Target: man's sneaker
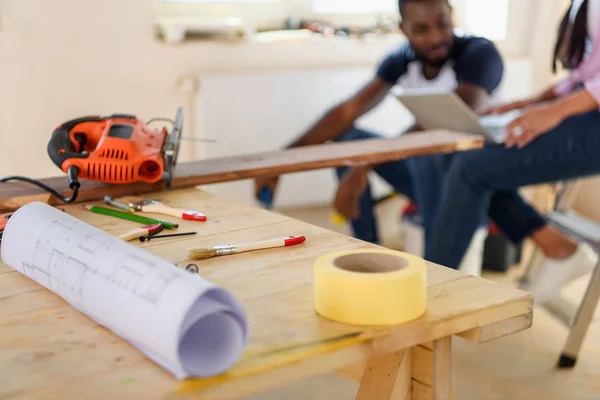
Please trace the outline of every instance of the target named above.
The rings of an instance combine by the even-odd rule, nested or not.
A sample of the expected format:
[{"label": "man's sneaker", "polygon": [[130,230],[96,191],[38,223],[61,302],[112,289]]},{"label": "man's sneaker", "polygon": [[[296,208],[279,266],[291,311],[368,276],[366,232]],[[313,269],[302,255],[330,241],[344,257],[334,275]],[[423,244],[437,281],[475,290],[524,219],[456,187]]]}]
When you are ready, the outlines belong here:
[{"label": "man's sneaker", "polygon": [[538,305],[543,305],[555,295],[559,292],[562,287],[574,280],[592,271],[596,263],[598,256],[589,245],[582,243],[574,254],[567,258],[558,260],[547,258],[541,266],[532,281],[521,286],[521,289],[530,293],[534,296],[534,302]]}]

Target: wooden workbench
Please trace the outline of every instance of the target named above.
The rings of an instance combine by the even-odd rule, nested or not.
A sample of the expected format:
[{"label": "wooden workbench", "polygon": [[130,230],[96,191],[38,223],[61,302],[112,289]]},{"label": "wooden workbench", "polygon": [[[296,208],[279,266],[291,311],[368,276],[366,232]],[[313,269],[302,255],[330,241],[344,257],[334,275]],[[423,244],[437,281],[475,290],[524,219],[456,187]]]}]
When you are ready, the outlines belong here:
[{"label": "wooden workbench", "polygon": [[[398,326],[365,328],[334,323],[319,316],[314,312],[312,296],[313,264],[318,256],[333,251],[375,246],[274,213],[247,206],[193,188],[151,194],[169,205],[205,211],[210,219],[207,223],[181,222],[180,230],[198,230],[200,235],[192,238],[164,239],[136,245],[182,266],[187,265],[186,251],[189,247],[266,239],[273,236],[306,235],[309,240],[303,245],[196,261],[202,276],[224,287],[241,300],[248,313],[251,336],[246,352],[229,372],[213,378],[178,382],[168,373],[149,360],[128,343],[69,306],[58,297],[4,264],[0,264],[0,399],[182,399],[237,398],[319,374],[335,371],[361,381],[357,399],[454,399],[450,382],[451,338],[455,334],[476,342],[483,342],[528,328],[532,320],[532,297],[525,292],[432,264],[428,264],[428,312],[418,320]],[[65,207],[68,213],[115,235],[136,227],[135,223],[88,212],[80,204]]]}]

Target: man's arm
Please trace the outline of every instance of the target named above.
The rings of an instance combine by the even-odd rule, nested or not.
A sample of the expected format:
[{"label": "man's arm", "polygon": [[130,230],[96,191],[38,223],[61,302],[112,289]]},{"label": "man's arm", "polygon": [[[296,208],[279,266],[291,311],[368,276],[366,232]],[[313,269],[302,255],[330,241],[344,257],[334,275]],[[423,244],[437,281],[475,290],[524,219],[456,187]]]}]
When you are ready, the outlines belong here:
[{"label": "man's arm", "polygon": [[[334,140],[350,128],[359,117],[379,104],[393,86],[388,82],[378,76],[373,79],[351,98],[328,111],[324,116],[303,135],[286,147],[289,148],[324,143],[330,140]],[[277,186],[278,176],[259,177],[255,181],[255,196],[266,203],[272,202],[273,194]],[[267,187],[270,199],[261,199],[261,193],[263,193]]]},{"label": "man's arm", "polygon": [[456,63],[455,70],[459,84],[456,90],[457,95],[470,107],[476,112],[482,112],[487,106],[487,101],[488,97],[493,91],[497,89],[501,82],[504,74],[504,63],[500,54],[492,42],[483,38],[477,38],[469,42],[468,48],[464,49]]},{"label": "man's arm", "polygon": [[391,88],[390,84],[379,77],[375,77],[357,93],[353,97],[329,110],[326,114],[303,135],[287,146],[288,148],[318,144],[333,140],[340,136],[353,125],[358,118],[379,104],[385,97]]},{"label": "man's arm", "polygon": [[461,83],[455,90],[456,94],[471,108],[476,112],[481,110],[486,107],[488,96],[487,90],[483,87],[475,84],[469,83]]}]

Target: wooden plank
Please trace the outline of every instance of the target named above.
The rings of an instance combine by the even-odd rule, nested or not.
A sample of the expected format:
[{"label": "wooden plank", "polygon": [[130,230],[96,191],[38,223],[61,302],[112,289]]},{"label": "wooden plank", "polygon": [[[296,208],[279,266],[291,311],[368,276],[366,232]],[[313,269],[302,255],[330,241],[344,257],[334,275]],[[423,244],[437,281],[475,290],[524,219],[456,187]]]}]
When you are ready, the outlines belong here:
[{"label": "wooden plank", "polygon": [[420,344],[420,346],[433,351],[434,350],[434,346],[433,342],[428,342]]},{"label": "wooden plank", "polygon": [[415,346],[413,350],[412,365],[412,378],[425,385],[433,387],[434,383],[434,366],[435,360],[434,355],[434,351],[420,346]]},{"label": "wooden plank", "polygon": [[413,392],[413,398],[419,398],[437,400],[448,400],[452,397],[451,378],[451,337],[448,336],[433,342],[433,350],[420,346],[414,346],[413,351],[412,374],[414,391]]},{"label": "wooden plank", "polygon": [[[470,276],[428,288],[428,311],[422,318],[426,320],[431,318],[438,321],[437,325],[440,330],[435,332],[435,335],[427,334],[421,334],[418,340],[411,331],[399,328],[394,328],[394,333],[379,339],[378,345],[382,352],[398,348],[398,346],[412,346],[469,330],[526,314],[532,313],[533,307],[533,300],[530,294],[513,288],[523,295],[521,301],[505,303],[498,299],[502,304],[493,305],[487,302],[491,297],[486,299],[485,312],[480,314],[475,327],[464,329],[460,327],[472,323],[474,315],[465,314],[455,315],[456,307],[464,302],[471,302],[471,306],[478,308],[477,304],[489,295],[495,297],[494,291],[506,289],[506,287],[490,281],[484,281],[490,284],[481,286],[482,279],[474,276]],[[417,320],[404,325],[403,328],[418,324]],[[451,289],[452,293],[445,291]]]},{"label": "wooden plank", "polygon": [[360,382],[364,371],[366,366],[366,362],[361,362],[359,363],[351,364],[337,370],[336,372],[345,377],[355,381]]},{"label": "wooden plank", "polygon": [[396,381],[392,390],[391,399],[404,400],[410,400],[412,397],[412,350],[415,347],[411,348],[405,349],[405,362],[401,366],[400,370],[398,371]]},{"label": "wooden plank", "polygon": [[[446,131],[430,131],[412,135],[408,135],[392,139],[375,139],[310,146],[285,150],[242,155],[182,163],[176,167],[172,187],[174,189],[214,183],[253,178],[266,175],[275,175],[356,164],[374,164],[430,154],[454,152],[483,147],[482,137]],[[83,180],[77,201],[90,201],[102,199],[106,194],[115,197],[130,195],[139,195],[165,189],[164,182],[152,184],[139,183],[124,185],[110,185],[94,181]],[[12,210],[31,201],[40,201],[52,204],[60,204],[57,199],[35,186],[20,182],[0,184],[0,212]],[[65,195],[70,195],[65,175],[56,178],[42,179],[41,181]]]},{"label": "wooden plank", "polygon": [[[198,261],[200,275],[225,288],[242,301],[247,313],[251,336],[245,353],[227,373],[208,379],[195,379],[179,382],[131,346],[28,278],[2,265],[0,277],[0,363],[11,374],[0,374],[0,398],[191,398],[231,398],[241,397],[302,378],[340,369],[350,364],[364,362],[374,356],[393,352],[531,312],[533,299],[525,292],[428,263],[428,309],[425,315],[410,323],[389,327],[358,327],[335,323],[319,316],[314,311],[312,298],[313,264],[317,257],[332,251],[377,247],[312,225],[214,196],[195,189],[185,189],[150,194],[168,204],[207,212],[210,220],[205,223],[182,221],[181,230],[199,230],[198,237],[147,243],[132,243],[161,258],[184,265],[188,262],[187,251],[190,247],[261,239],[273,236],[306,234],[308,240],[302,246],[253,252]],[[91,213],[79,205],[67,205],[66,212],[114,235],[130,230],[135,223]]]},{"label": "wooden plank", "polygon": [[413,380],[412,385],[412,400],[435,400],[434,396],[435,396],[433,388],[430,386],[425,385],[416,380]]},{"label": "wooden plank", "polygon": [[[267,350],[257,354],[256,348],[266,346],[270,342],[276,344],[283,339],[291,340],[287,332],[293,332],[304,338],[303,332],[312,324],[308,321],[301,321],[289,326],[290,320],[299,311],[282,305],[291,298],[286,293],[279,293],[271,297],[272,302],[287,310],[292,314],[288,320],[278,317],[283,323],[289,325],[284,333],[274,322],[256,315],[257,307],[267,306],[267,309],[263,310],[265,315],[278,315],[277,310],[264,301],[253,300],[245,303],[251,313],[251,324],[255,329],[253,341],[249,347],[254,350],[226,375],[221,377],[209,380],[192,380],[185,385],[186,393],[201,393],[217,397],[219,393],[225,393],[222,397],[227,398],[226,394],[237,393],[241,390],[264,389],[269,385],[275,386],[287,382],[282,375],[284,371],[293,376],[311,376],[311,374],[323,371],[323,368],[338,367],[353,361],[360,361],[360,353],[350,353],[342,351],[338,354],[335,346],[331,345],[324,346],[319,343],[308,343],[304,345],[304,351],[295,352],[288,351],[283,348]],[[32,322],[31,319],[36,317],[36,313],[15,313],[21,319]],[[129,368],[120,369],[122,374],[140,373],[155,366],[145,365],[141,372],[135,370],[128,372]],[[319,329],[327,333],[334,331],[329,323],[319,324]],[[428,324],[412,327],[418,331],[426,331]],[[58,351],[54,359],[67,361],[62,353]],[[21,336],[32,337],[36,332],[21,332]],[[102,359],[97,359],[98,367],[102,369],[105,364]],[[73,312],[66,315],[69,320],[78,313]],[[265,326],[262,330],[256,323],[256,319]],[[370,333],[368,331],[356,332],[357,336]],[[47,349],[51,352],[54,347],[50,342]],[[90,352],[87,357],[93,357],[94,352]],[[377,343],[373,342],[372,347],[377,348]],[[95,379],[88,375],[86,380]],[[310,290],[304,294],[310,297]],[[433,302],[432,308],[439,307]],[[86,357],[84,353],[80,353],[80,357]],[[303,347],[296,342],[294,346]],[[122,356],[125,354],[115,354],[115,356]],[[38,340],[32,339],[33,344]],[[299,298],[295,294],[292,298]],[[330,360],[335,358],[335,363]],[[266,329],[271,332],[265,333]],[[76,362],[77,358],[71,361]]]},{"label": "wooden plank", "polygon": [[[367,400],[376,399],[387,400],[389,399],[404,400],[407,394],[411,389],[410,364],[410,349],[405,349],[371,358],[367,363],[362,377],[356,398],[358,400]],[[396,387],[396,391],[392,398],[392,392]],[[397,380],[399,380],[398,385],[396,386]]]},{"label": "wooden plank", "polygon": [[[256,299],[245,303],[249,310],[256,311],[258,305],[265,308],[260,311],[270,315],[277,313],[280,325],[286,325],[287,330],[298,333],[303,332],[310,323],[305,320],[298,320],[299,313],[297,309],[289,315],[282,316],[279,312],[286,300],[304,298],[309,304],[311,293],[310,288],[294,290],[295,294],[290,292],[273,294],[270,298],[270,302]],[[430,324],[422,321],[417,321],[395,328],[393,332],[374,332],[367,328],[356,331],[353,334],[368,335],[377,335],[370,341],[369,348],[377,354],[387,348],[380,343],[386,343],[386,339],[397,334],[403,337],[408,341],[413,339],[418,341],[420,336],[425,339],[435,335],[426,327]],[[238,366],[233,368],[230,373],[218,379],[212,379],[207,381],[193,380],[186,385],[186,389],[191,393],[200,394],[219,392],[231,385],[239,385],[237,373],[244,360],[242,360]],[[264,384],[277,385],[279,377],[278,370],[288,363],[297,363],[306,358],[306,354],[293,355],[282,352],[281,359],[268,359],[271,357],[260,357],[264,369],[261,376],[257,376],[256,380]],[[278,338],[273,334],[278,331],[273,325],[267,324],[267,319],[261,319],[263,326],[251,324],[255,334],[254,340],[266,343],[270,341],[277,342]],[[445,291],[441,286],[454,285],[457,281],[453,281],[434,287],[430,287],[430,309],[433,310],[443,307],[443,298],[439,304],[432,300]],[[317,328],[321,333],[332,332],[342,327],[335,324],[331,325],[328,321],[320,321]],[[312,372],[313,365],[307,362],[301,362],[308,370],[298,370],[298,373],[304,375]],[[318,357],[324,362],[330,357],[335,357],[336,352],[327,356],[323,355]],[[347,358],[345,364],[360,361],[361,359]],[[468,318],[481,319],[483,314],[472,314]],[[248,377],[246,385],[242,385],[243,388],[252,386],[252,379]],[[436,325],[444,330],[453,328],[443,325]],[[271,302],[278,305],[277,310],[270,305]],[[308,328],[310,332],[314,332],[314,328]],[[404,330],[410,334],[402,335]],[[450,316],[449,320],[457,320]],[[274,376],[268,380],[267,376]],[[253,361],[245,359],[248,363]],[[297,279],[301,279],[298,274]],[[353,331],[349,331],[351,336]],[[318,368],[323,368],[320,364]]]},{"label": "wooden plank", "polygon": [[[283,362],[279,367],[265,370],[263,365],[258,364],[248,365],[246,370],[237,369],[225,375],[230,375],[219,385],[214,385],[214,380],[206,380],[194,379],[186,381],[177,386],[168,398],[177,399],[229,400],[233,399],[244,398],[249,395],[258,393],[296,381],[329,372],[339,368],[349,360],[356,360],[367,359],[372,355],[371,350],[364,340],[358,339],[364,342],[357,347],[343,347],[343,340],[338,343],[340,350],[330,353],[326,352],[316,352],[310,357],[303,357],[301,361],[294,363]],[[335,347],[329,346],[329,351]],[[349,338],[350,342],[356,338]]]},{"label": "wooden plank", "polygon": [[[413,379],[412,384],[412,400],[435,400],[435,393],[433,388],[423,384]],[[452,390],[451,395],[451,400],[458,400],[454,390]]]},{"label": "wooden plank", "polygon": [[507,320],[501,321],[482,327],[459,333],[458,335],[464,339],[477,343],[483,343],[515,333],[526,329],[532,326],[533,318],[533,313],[529,313],[523,315],[511,318]]},{"label": "wooden plank", "polygon": [[451,400],[452,394],[451,369],[451,337],[450,336],[436,340],[434,343],[434,385],[433,383],[434,391],[434,396],[435,400]]}]

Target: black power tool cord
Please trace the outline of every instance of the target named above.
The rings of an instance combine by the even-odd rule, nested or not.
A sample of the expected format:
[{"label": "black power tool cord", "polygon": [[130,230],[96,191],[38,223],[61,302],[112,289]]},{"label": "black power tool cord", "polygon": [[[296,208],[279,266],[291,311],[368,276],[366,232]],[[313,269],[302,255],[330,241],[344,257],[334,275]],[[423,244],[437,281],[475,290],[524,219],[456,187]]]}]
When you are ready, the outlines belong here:
[{"label": "black power tool cord", "polygon": [[72,191],[71,197],[66,197],[54,189],[48,186],[37,180],[26,177],[20,176],[9,176],[0,178],[0,182],[6,182],[15,180],[19,181],[23,181],[37,186],[42,189],[50,193],[62,201],[66,203],[71,203],[75,201],[78,195],[80,184],[78,180],[79,168],[75,166],[71,166],[68,170],[67,175],[68,179],[69,187]]}]

